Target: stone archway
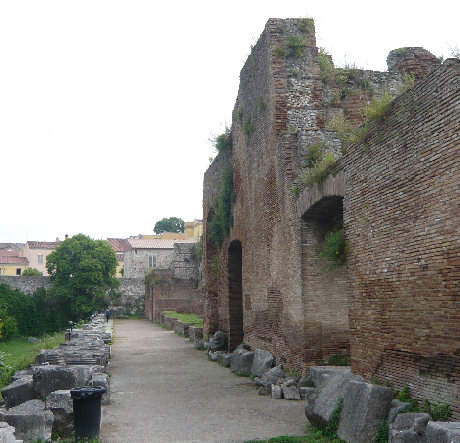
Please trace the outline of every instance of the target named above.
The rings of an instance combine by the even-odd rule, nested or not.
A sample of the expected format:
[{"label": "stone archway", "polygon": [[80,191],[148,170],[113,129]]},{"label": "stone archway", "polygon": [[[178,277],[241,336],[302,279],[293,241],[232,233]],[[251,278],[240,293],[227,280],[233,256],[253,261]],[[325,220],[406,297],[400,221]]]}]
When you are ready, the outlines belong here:
[{"label": "stone archway", "polygon": [[229,320],[228,343],[228,349],[231,353],[238,345],[242,343],[244,338],[243,319],[243,307],[242,284],[242,245],[239,240],[235,240],[230,243],[228,251],[228,280],[229,302]]}]

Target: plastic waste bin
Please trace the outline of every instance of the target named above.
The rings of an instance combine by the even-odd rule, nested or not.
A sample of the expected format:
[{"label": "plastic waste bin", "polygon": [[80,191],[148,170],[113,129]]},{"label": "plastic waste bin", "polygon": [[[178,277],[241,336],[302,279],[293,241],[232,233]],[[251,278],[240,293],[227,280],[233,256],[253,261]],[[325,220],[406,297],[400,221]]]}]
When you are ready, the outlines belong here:
[{"label": "plastic waste bin", "polygon": [[75,436],[77,442],[81,439],[90,439],[97,438],[100,432],[101,414],[101,398],[103,393],[105,393],[105,388],[98,386],[85,386],[75,388],[70,391],[73,402]]}]

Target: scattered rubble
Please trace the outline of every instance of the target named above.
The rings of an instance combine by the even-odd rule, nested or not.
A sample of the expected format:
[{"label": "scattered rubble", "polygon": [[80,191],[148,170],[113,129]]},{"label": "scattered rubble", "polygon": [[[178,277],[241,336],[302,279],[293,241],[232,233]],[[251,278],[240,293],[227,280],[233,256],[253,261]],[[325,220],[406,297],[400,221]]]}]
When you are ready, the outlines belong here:
[{"label": "scattered rubble", "polygon": [[66,341],[56,348],[42,351],[35,360],[35,365],[28,369],[15,372],[12,382],[1,391],[7,408],[0,410],[0,442],[15,443],[15,437],[27,443],[40,439],[47,442],[50,438],[53,431],[62,435],[70,435],[73,429],[73,403],[70,396],[70,389],[85,386],[103,386],[106,390],[101,403],[108,403],[110,399],[110,386],[106,370],[110,353],[110,343],[112,339],[112,321],[106,322],[104,315],[97,315],[81,329],[76,329],[66,332]]}]

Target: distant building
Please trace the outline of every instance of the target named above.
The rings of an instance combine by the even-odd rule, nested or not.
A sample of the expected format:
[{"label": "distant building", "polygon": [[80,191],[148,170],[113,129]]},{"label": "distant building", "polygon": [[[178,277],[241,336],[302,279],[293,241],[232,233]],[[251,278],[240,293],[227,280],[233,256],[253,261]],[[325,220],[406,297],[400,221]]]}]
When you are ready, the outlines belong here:
[{"label": "distant building", "polygon": [[114,250],[116,254],[118,263],[116,276],[120,278],[124,276],[124,261],[125,253],[129,252],[132,248],[128,240],[119,238],[107,238],[107,242],[111,245]]},{"label": "distant building", "polygon": [[27,241],[23,253],[24,257],[28,259],[29,267],[37,269],[42,275],[47,276],[49,275],[46,269],[46,257],[53,251],[58,247],[61,242],[57,237],[56,242],[32,241]]},{"label": "distant building", "polygon": [[11,247],[7,247],[0,250],[0,275],[11,276],[21,276],[24,270],[28,267],[29,263],[27,258],[20,256],[20,250]]},{"label": "distant building", "polygon": [[135,239],[131,238],[127,239],[132,249],[124,253],[124,278],[142,278],[151,270],[157,268],[165,269],[171,267],[173,261],[177,260],[177,255],[175,252],[175,244],[192,244],[197,242],[198,238],[190,238],[182,240],[150,239]]},{"label": "distant building", "polygon": [[141,239],[150,240],[158,239],[169,240],[186,240],[194,238],[200,239],[198,238],[202,236],[203,228],[203,224],[202,220],[195,219],[194,221],[190,222],[185,222],[185,226],[184,233],[176,232],[162,232],[161,234],[153,235],[140,235],[135,238]]}]

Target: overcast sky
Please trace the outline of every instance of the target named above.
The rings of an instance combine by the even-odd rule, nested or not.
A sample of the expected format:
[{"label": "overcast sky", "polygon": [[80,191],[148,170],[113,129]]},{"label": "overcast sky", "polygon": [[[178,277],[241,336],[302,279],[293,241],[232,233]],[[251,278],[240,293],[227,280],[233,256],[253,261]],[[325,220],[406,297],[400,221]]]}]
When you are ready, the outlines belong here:
[{"label": "overcast sky", "polygon": [[386,55],[392,49],[405,46],[422,46],[438,56],[449,57],[452,48],[460,46],[459,1],[299,1],[294,0],[170,1],[0,0],[0,181],[1,185],[0,242],[49,241],[82,232],[94,238],[119,237],[152,233],[154,223],[164,217],[175,216],[188,220],[202,217],[202,179],[214,150],[208,140],[229,126],[239,83],[239,72],[269,17],[311,17],[315,19],[318,46],[325,46],[338,66],[347,63],[370,69],[386,70]]}]

